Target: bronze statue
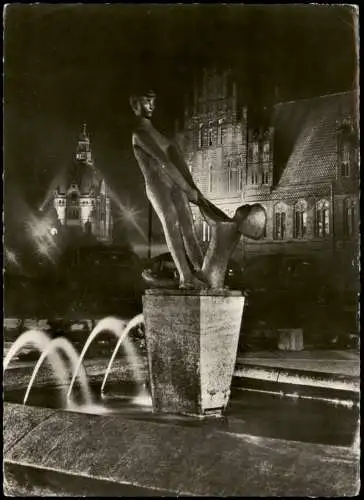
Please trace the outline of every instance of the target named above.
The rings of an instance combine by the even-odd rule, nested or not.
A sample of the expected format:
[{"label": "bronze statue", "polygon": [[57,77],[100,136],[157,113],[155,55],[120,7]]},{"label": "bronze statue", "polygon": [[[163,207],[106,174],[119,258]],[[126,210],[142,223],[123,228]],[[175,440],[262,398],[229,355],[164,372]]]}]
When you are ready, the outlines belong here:
[{"label": "bronze statue", "polygon": [[[208,288],[223,289],[226,269],[230,255],[242,235],[258,240],[263,234],[266,222],[266,214],[264,208],[259,205],[245,205],[238,208],[233,218],[229,217],[204,197],[195,184],[184,158],[176,142],[166,138],[153,127],[151,120],[155,107],[156,94],[152,91],[148,91],[142,95],[132,96],[129,101],[139,121],[132,135],[133,150],[145,180],[146,194],[161,222],[168,247],[178,271],[180,288]],[[212,231],[212,237],[204,259],[195,229],[190,203],[197,205]]]}]

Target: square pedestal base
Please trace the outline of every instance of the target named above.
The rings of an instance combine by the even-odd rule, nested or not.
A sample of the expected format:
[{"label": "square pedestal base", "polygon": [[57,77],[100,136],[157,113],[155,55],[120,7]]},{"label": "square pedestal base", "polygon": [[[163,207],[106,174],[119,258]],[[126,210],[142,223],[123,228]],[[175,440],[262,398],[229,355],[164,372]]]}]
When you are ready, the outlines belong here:
[{"label": "square pedestal base", "polygon": [[198,416],[221,415],[228,403],[232,378],[235,364],[244,303],[244,298],[239,291],[223,291],[219,292],[203,291],[163,290],[147,290],[143,298],[143,307],[150,378],[153,406],[155,412],[186,414]]}]

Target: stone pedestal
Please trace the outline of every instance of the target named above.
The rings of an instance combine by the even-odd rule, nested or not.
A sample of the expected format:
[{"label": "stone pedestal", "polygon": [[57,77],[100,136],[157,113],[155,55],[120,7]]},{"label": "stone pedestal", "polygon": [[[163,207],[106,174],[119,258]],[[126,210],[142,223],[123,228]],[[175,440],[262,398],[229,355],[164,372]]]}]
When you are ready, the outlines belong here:
[{"label": "stone pedestal", "polygon": [[240,292],[236,291],[175,290],[151,289],[143,297],[143,307],[153,407],[154,411],[159,413],[188,414],[197,416],[220,415],[225,409],[229,399],[231,382],[235,364],[244,303],[244,298]]}]

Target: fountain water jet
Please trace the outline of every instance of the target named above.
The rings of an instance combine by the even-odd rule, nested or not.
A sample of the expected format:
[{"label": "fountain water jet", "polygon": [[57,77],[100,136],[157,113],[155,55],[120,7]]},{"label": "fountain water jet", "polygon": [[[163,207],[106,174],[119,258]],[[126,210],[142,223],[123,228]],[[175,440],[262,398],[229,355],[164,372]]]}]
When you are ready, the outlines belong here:
[{"label": "fountain water jet", "polygon": [[129,322],[120,336],[111,357],[107,368],[105,374],[101,388],[101,393],[103,393],[109,373],[111,369],[113,362],[120,347],[123,342],[129,360],[132,360],[132,366],[134,367],[136,376],[137,382],[142,383],[143,381],[143,377],[138,367],[138,357],[136,353],[135,349],[133,345],[127,337],[127,336],[131,329],[139,325],[144,323],[144,318],[142,314],[139,314],[129,321]]},{"label": "fountain water jet", "polygon": [[[79,356],[77,352],[70,342],[65,337],[60,337],[51,341],[43,351],[33,371],[23,402],[23,404],[26,404],[30,391],[40,368],[47,357],[56,350],[63,352],[67,357],[71,364],[72,369],[72,373],[74,372],[79,360]],[[85,370],[82,366],[82,368],[79,379],[84,403],[88,406],[92,404],[92,397]]]},{"label": "fountain water jet", "polygon": [[[29,345],[34,346],[42,355],[48,348],[52,342],[52,339],[45,333],[39,330],[29,330],[25,332],[14,342],[6,356],[4,362],[4,372],[8,367],[13,357],[23,348]],[[48,356],[49,361],[60,386],[63,394],[63,400],[66,400],[66,391],[65,387],[68,382],[67,372],[67,368],[64,362],[60,356],[56,351],[51,350]]]},{"label": "fountain water jet", "polygon": [[[88,349],[91,344],[100,333],[104,331],[109,331],[115,335],[119,339],[125,339],[125,335],[129,332],[132,327],[138,325],[142,320],[142,315],[138,315],[125,326],[125,322],[114,317],[108,317],[101,320],[91,332],[83,348],[76,368],[74,371],[72,379],[67,392],[67,398],[70,397],[74,383],[82,364],[83,360]],[[134,374],[134,379],[140,382],[142,378],[140,370],[135,361],[137,361],[138,357],[130,341],[125,343],[125,347],[127,354],[128,360],[133,361],[132,366]],[[131,322],[133,326],[129,326]]]}]

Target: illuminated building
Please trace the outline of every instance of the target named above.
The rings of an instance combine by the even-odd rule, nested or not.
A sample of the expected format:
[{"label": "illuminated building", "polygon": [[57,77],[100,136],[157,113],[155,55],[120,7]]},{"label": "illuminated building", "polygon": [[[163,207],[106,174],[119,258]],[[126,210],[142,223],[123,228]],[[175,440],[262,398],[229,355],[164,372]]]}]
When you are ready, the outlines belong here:
[{"label": "illuminated building", "polygon": [[107,185],[94,164],[89,136],[85,124],[78,140],[74,157],[70,167],[60,179],[54,193],[53,203],[60,223],[64,228],[79,234],[85,233],[93,235],[98,241],[111,242],[113,221],[112,221],[110,193]]},{"label": "illuminated building", "polygon": [[[251,118],[250,110],[244,103],[244,96],[235,82],[231,72],[218,73],[214,71],[205,71],[199,84],[195,85],[192,101],[185,109],[183,129],[177,132],[176,138],[182,149],[194,180],[204,195],[231,217],[238,206],[244,203],[261,203],[267,211],[268,220],[265,237],[261,241],[245,240],[237,252],[248,257],[256,255],[280,253],[291,255],[315,255],[324,259],[331,257],[352,262],[357,256],[359,213],[359,166],[358,162],[357,97],[355,92],[346,92],[287,102],[277,103],[261,115],[260,122]],[[193,208],[196,225],[201,240],[207,242],[210,237],[208,226],[197,209]]]}]

